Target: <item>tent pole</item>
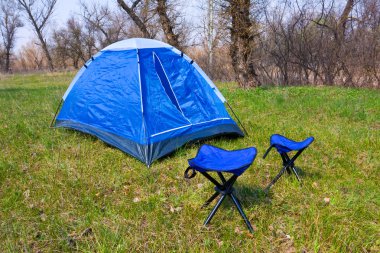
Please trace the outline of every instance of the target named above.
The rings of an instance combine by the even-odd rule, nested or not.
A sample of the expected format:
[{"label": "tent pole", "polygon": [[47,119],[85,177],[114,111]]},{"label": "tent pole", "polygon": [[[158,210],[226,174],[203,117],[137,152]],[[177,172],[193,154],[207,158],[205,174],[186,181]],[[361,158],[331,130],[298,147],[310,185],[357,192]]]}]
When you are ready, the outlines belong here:
[{"label": "tent pole", "polygon": [[54,123],[59,110],[62,104],[63,100],[62,97],[60,101],[60,102],[57,108],[54,116],[49,127],[52,128],[53,128],[53,123]]},{"label": "tent pole", "polygon": [[249,137],[249,135],[244,126],[241,122],[237,115],[236,115],[234,111],[228,102],[227,100],[226,103],[230,109],[232,113],[233,113],[235,117],[238,121],[238,122],[243,129],[245,134]]}]

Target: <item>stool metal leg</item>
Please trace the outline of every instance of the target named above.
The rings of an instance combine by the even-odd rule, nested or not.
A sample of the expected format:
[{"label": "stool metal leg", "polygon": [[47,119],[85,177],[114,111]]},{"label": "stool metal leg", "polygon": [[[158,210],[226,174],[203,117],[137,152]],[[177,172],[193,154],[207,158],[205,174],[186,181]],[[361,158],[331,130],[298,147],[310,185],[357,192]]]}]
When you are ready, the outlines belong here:
[{"label": "stool metal leg", "polygon": [[226,183],[226,179],[225,178],[221,172],[217,172],[217,173],[221,180],[224,185]]},{"label": "stool metal leg", "polygon": [[293,165],[292,170],[296,176],[297,180],[302,184],[302,182],[296,170],[295,165],[294,167]]},{"label": "stool metal leg", "polygon": [[266,192],[268,192],[270,189],[278,180],[284,173],[286,170],[287,166],[284,166],[281,170],[276,176],[264,190]]},{"label": "stool metal leg", "polygon": [[264,190],[266,192],[268,192],[270,189],[277,181],[283,174],[285,171],[292,172],[296,175],[298,181],[302,184],[302,183],[298,174],[294,168],[294,162],[303,151],[305,149],[300,149],[290,160],[289,156],[285,153],[281,154],[284,166],[279,173],[270,183]]},{"label": "stool metal leg", "polygon": [[224,199],[225,199],[226,195],[222,195],[220,199],[219,199],[217,203],[207,218],[204,223],[204,225],[207,225],[211,220],[220,206]]},{"label": "stool metal leg", "polygon": [[201,208],[204,208],[208,206],[214,199],[220,195],[220,194],[219,192],[215,192],[202,206]]},{"label": "stool metal leg", "polygon": [[222,203],[227,196],[229,196],[241,215],[245,222],[250,232],[253,233],[253,229],[250,223],[243,210],[239,200],[233,193],[233,185],[238,177],[239,176],[233,175],[227,180],[221,172],[217,173],[219,177],[223,184],[221,184],[215,179],[206,172],[200,172],[216,186],[215,189],[216,192],[203,204],[202,208],[207,207],[217,196],[221,195],[220,199],[219,199],[214,207],[211,212],[205,220],[204,225],[207,225],[212,219]]},{"label": "stool metal leg", "polygon": [[236,196],[232,193],[228,195],[231,197],[231,198],[233,202],[237,208],[240,214],[244,220],[248,228],[251,233],[254,233],[253,229],[251,225],[242,208],[240,202]]},{"label": "stool metal leg", "polygon": [[[283,166],[287,166],[290,162],[291,159],[289,157],[286,153],[281,153],[283,154],[280,154],[282,158],[283,162]],[[289,175],[291,174],[291,169],[288,167],[286,170]]]}]

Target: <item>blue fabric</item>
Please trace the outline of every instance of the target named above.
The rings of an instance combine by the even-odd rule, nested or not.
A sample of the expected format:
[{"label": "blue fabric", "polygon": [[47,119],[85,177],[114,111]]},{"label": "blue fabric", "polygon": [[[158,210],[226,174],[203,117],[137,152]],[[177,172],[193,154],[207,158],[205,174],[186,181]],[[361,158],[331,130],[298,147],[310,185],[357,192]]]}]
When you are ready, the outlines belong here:
[{"label": "blue fabric", "polygon": [[170,85],[170,83],[162,66],[156,54],[152,54],[154,55],[154,60],[155,70],[160,80],[160,82],[164,89],[167,95],[170,99],[172,103],[176,106],[177,110],[181,111],[181,109],[179,105],[176,97]]},{"label": "blue fabric", "polygon": [[135,51],[104,52],[90,64],[77,81],[66,98],[58,115],[57,120],[68,120],[98,128],[100,130],[119,135],[130,140],[140,143],[144,143],[145,138],[143,130],[143,116],[141,110],[141,104],[137,60],[137,55]]},{"label": "blue fabric", "polygon": [[[153,47],[155,41],[149,40],[149,47],[130,49],[135,43],[119,43],[117,47],[109,47],[103,50],[87,63],[85,69],[80,71],[64,96],[64,101],[61,109],[56,118],[56,126],[70,128],[91,134],[135,157],[149,165],[155,160],[171,152],[188,141],[223,134],[235,134],[243,136],[242,132],[227,111],[213,84],[208,82],[189,61],[170,46],[164,48],[166,44],[157,42],[157,48]],[[125,51],[120,46],[129,46]]]},{"label": "blue fabric", "polygon": [[252,147],[239,150],[235,150],[229,151],[205,144],[200,147],[196,156],[192,159],[188,160],[189,165],[196,170],[202,172],[210,171],[223,172],[227,172],[232,173],[239,176],[252,164],[256,156],[257,152],[256,148]]},{"label": "blue fabric", "polygon": [[297,142],[293,140],[289,139],[284,136],[277,134],[273,134],[270,139],[270,144],[275,147],[278,151],[280,153],[286,153],[292,151],[297,151],[303,149],[307,147],[314,141],[314,137],[309,137],[301,142]]}]

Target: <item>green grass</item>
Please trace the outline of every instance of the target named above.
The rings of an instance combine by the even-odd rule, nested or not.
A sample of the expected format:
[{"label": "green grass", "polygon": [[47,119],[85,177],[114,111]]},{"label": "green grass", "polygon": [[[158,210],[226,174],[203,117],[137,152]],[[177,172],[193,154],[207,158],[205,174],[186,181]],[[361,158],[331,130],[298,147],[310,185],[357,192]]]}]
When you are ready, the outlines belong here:
[{"label": "green grass", "polygon": [[[221,91],[233,106],[250,133],[249,137],[235,139],[225,138],[212,139],[207,142],[230,150],[251,146],[258,147],[258,156],[254,164],[238,181],[236,189],[245,210],[255,229],[255,235],[249,236],[242,220],[229,201],[223,204],[208,228],[201,226],[210,209],[199,209],[213,191],[213,187],[200,175],[187,182],[182,177],[188,159],[194,156],[200,143],[186,145],[168,157],[157,162],[149,169],[135,159],[91,136],[64,129],[49,129],[49,125],[61,97],[73,77],[73,73],[0,76],[0,252],[59,252],[63,251],[102,252],[148,251],[153,252],[302,252],[380,252],[380,200],[379,196],[380,160],[380,90],[313,87],[263,88],[248,90],[237,89],[233,83],[219,84]],[[264,161],[262,157],[272,133],[279,133],[299,140],[311,134],[317,139],[296,163],[302,170],[303,187],[293,177],[283,176],[276,184],[267,198],[261,190],[279,170],[280,158],[274,151]],[[323,202],[326,197],[330,198],[330,204]]]}]

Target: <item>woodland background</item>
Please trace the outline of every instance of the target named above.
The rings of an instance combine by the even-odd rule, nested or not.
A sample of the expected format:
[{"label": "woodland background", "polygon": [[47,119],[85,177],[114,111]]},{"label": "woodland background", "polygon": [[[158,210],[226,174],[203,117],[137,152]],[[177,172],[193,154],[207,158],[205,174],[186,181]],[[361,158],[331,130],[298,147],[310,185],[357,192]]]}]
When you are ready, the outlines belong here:
[{"label": "woodland background", "polygon": [[[114,42],[133,37],[142,37],[162,40],[182,50],[198,63],[213,80],[224,81],[235,81],[242,87],[254,87],[262,85],[329,85],[378,88],[380,81],[380,0],[298,0],[294,1],[244,0],[209,0],[193,1],[195,8],[201,15],[201,20],[188,20],[189,8],[183,8],[183,0],[116,0],[105,2],[82,1],[79,10],[67,20],[56,27],[51,26],[58,0],[1,0],[0,20],[1,36],[0,55],[0,69],[5,73],[40,71],[57,71],[78,69],[99,50]],[[35,37],[16,51],[14,47],[18,39],[17,32],[23,25],[33,30]]]}]

